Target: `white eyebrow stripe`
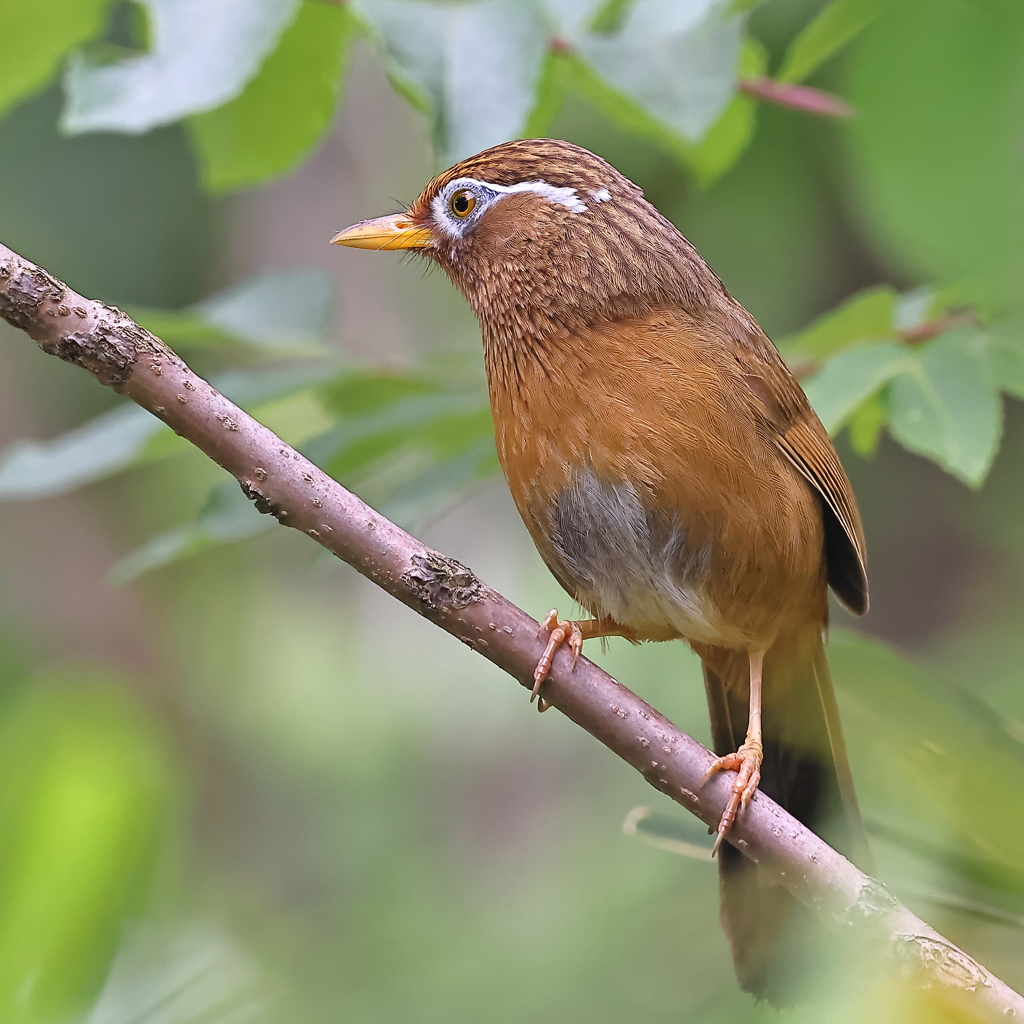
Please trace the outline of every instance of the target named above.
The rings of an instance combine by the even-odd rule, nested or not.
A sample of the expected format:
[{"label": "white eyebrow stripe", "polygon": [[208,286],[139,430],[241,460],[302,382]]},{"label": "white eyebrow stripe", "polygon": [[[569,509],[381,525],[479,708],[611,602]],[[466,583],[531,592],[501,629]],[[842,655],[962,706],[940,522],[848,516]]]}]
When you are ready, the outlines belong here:
[{"label": "white eyebrow stripe", "polygon": [[554,186],[542,180],[523,182],[510,186],[505,186],[470,178],[458,180],[480,185],[494,192],[506,194],[522,192],[532,192],[543,197],[553,204],[562,205],[574,213],[585,213],[589,208],[580,199],[576,188]]}]

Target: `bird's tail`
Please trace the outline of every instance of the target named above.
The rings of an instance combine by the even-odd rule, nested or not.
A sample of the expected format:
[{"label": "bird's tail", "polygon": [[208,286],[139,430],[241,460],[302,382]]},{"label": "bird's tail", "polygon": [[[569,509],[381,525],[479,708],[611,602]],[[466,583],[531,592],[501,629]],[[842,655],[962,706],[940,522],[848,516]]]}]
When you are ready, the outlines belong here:
[{"label": "bird's tail", "polygon": [[[781,636],[764,657],[762,701],[764,758],[759,788],[841,852],[867,868],[867,844],[853,786],[820,627],[813,625],[798,633]],[[726,842],[720,849],[721,916],[742,988],[777,1005],[791,1003],[806,983],[809,963],[815,962],[822,937],[811,914],[781,886],[766,879],[754,863]],[[701,648],[715,754],[734,752],[744,740],[748,720],[749,668],[746,652],[721,648]]]}]

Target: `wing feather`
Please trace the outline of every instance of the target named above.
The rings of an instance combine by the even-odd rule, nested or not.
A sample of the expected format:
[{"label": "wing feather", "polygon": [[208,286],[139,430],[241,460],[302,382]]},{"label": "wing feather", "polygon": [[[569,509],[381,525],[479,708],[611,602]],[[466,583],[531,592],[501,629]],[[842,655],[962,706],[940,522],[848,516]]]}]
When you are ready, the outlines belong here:
[{"label": "wing feather", "polygon": [[824,503],[829,582],[839,599],[855,614],[862,614],[868,609],[868,587],[866,569],[866,545],[860,514],[852,488],[829,437],[799,385],[770,341],[762,335],[745,349],[745,380],[751,391],[759,398],[779,449],[819,494]]}]

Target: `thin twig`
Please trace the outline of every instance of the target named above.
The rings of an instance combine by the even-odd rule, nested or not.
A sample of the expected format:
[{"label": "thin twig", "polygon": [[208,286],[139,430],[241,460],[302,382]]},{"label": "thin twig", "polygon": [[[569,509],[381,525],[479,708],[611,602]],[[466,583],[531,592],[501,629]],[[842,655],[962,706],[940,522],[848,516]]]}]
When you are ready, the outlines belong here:
[{"label": "thin twig", "polygon": [[[259,510],[310,536],[383,589],[503,669],[525,687],[531,688],[533,669],[543,649],[536,621],[480,581],[467,567],[428,548],[383,517],[213,389],[162,342],[117,309],[76,294],[53,277],[0,244],[0,316],[30,335],[44,351],[85,368],[101,381],[153,413],[233,475]],[[730,834],[730,842],[766,870],[829,925],[894,960],[910,982],[949,998],[966,1020],[993,1021],[1024,1016],[1024,999],[900,904],[881,884],[871,879],[762,793],[757,794]],[[700,786],[713,755],[585,657],[574,671],[564,649],[556,655],[551,677],[542,688],[544,698],[641,773],[650,784],[712,827],[719,821],[732,781],[721,775]]]},{"label": "thin twig", "polygon": [[836,118],[849,118],[855,114],[854,109],[842,99],[830,93],[811,87],[790,83],[779,82],[766,77],[740,79],[739,87],[741,91],[758,99],[813,115]]}]

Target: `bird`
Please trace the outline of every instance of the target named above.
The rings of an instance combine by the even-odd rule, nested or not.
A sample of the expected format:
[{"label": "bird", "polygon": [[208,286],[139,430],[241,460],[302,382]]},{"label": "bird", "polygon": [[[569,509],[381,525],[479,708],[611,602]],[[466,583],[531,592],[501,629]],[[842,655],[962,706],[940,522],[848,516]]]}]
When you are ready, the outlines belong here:
[{"label": "bird", "polygon": [[642,189],[593,152],[559,139],[519,139],[486,149],[434,177],[406,211],[353,224],[330,239],[343,247],[414,251],[439,265],[476,314],[480,326],[497,453],[514,502],[543,560],[563,589],[592,617],[574,622],[551,611],[542,624],[549,641],[534,676],[537,696],[559,645],[569,645],[575,662],[586,639],[621,635],[632,642],[682,640],[701,658],[716,759],[708,773],[736,772],[714,846],[719,856],[720,912],[742,988],[778,1004],[791,1003],[813,928],[809,914],[782,886],[766,884],[756,866],[728,841],[731,827],[759,788],[853,859],[863,861],[868,855],[824,645],[829,617],[828,588],[855,615],[867,611],[866,542],[855,495],[828,435],[776,347],[681,232],[645,198]]}]

